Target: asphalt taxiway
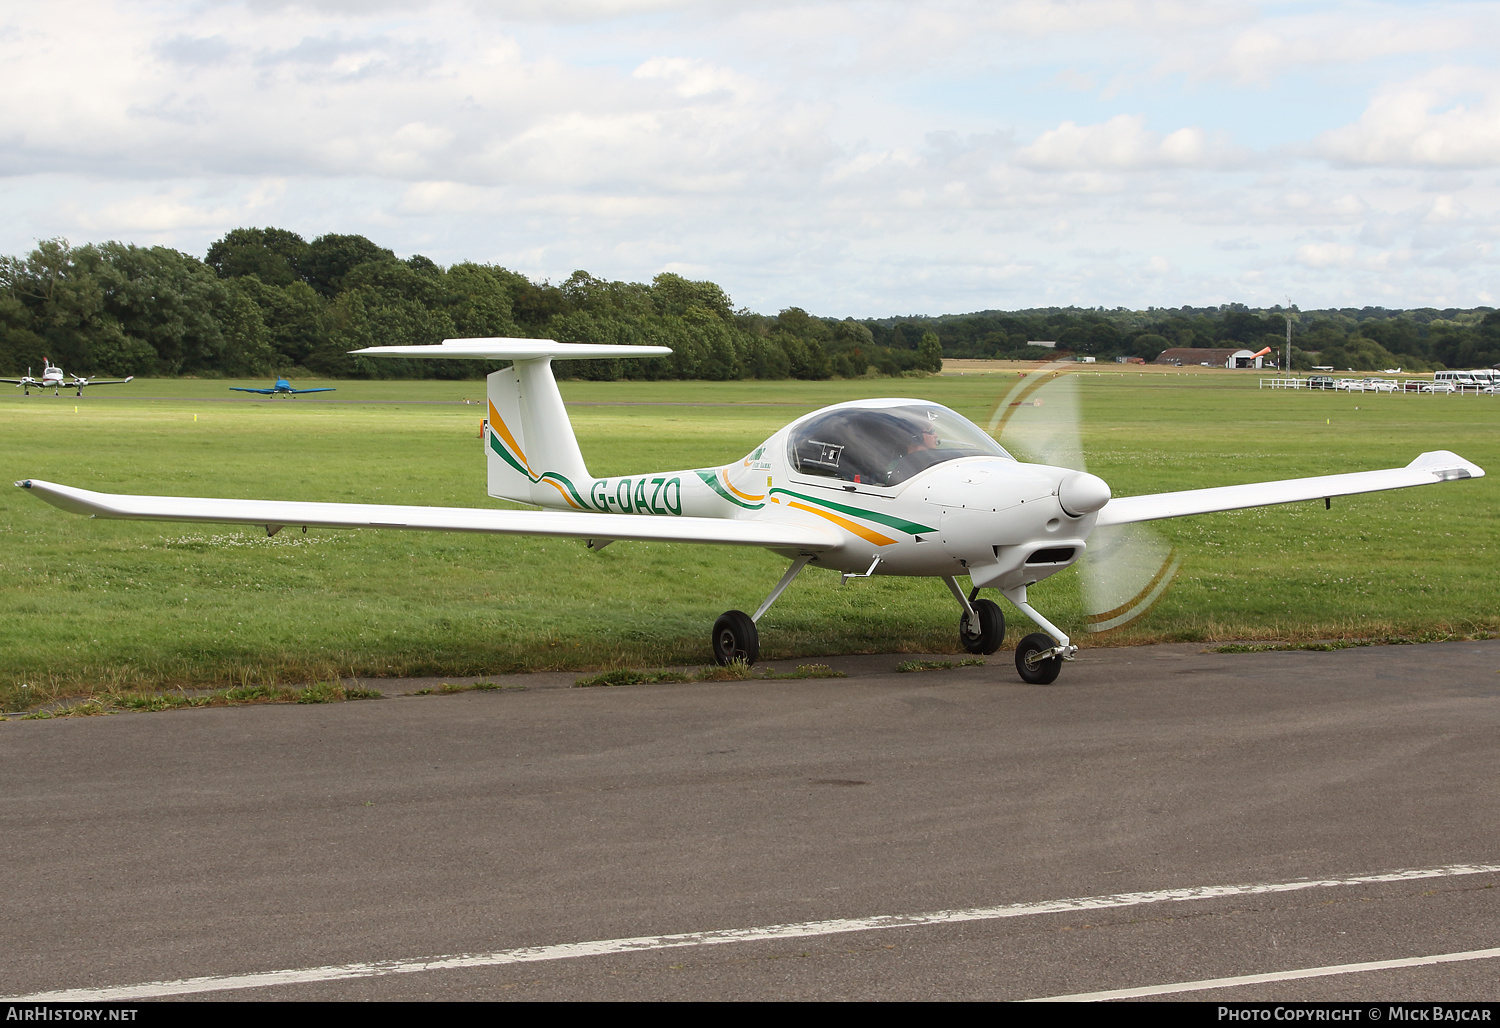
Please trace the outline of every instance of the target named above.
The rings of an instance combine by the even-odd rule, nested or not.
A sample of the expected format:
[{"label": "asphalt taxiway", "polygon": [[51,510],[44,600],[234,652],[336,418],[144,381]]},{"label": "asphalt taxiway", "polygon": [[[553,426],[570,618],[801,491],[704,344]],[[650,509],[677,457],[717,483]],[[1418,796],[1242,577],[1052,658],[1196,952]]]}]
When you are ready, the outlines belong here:
[{"label": "asphalt taxiway", "polygon": [[1198,645],[1086,650],[1053,686],[1022,685],[1003,652],[981,667],[897,674],[898,655],[831,659],[849,678],[565,688],[572,675],[503,680],[532,687],[315,706],[255,706],[0,724],[0,841],[7,881],[0,893],[0,996],[424,999],[1018,999],[1137,990],[1194,999],[1500,999],[1500,640],[1312,652],[1206,653]]}]

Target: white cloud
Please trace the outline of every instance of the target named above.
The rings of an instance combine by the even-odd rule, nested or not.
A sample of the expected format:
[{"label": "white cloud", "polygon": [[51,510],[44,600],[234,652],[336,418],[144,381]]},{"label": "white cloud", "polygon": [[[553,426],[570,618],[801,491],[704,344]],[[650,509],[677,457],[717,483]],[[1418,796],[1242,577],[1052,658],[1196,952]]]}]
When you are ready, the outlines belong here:
[{"label": "white cloud", "polygon": [[1318,151],[1329,160],[1344,164],[1408,167],[1492,167],[1500,164],[1500,74],[1488,69],[1445,67],[1382,90],[1357,122],[1322,134],[1317,143]]},{"label": "white cloud", "polygon": [[1357,256],[1357,251],[1355,247],[1346,244],[1328,243],[1309,243],[1298,247],[1294,257],[1300,263],[1312,268],[1346,267],[1355,263]]},{"label": "white cloud", "polygon": [[1279,75],[1301,68],[1325,69],[1335,65],[1366,64],[1382,58],[1431,53],[1450,53],[1474,45],[1476,38],[1500,28],[1495,11],[1484,6],[1427,5],[1407,8],[1391,4],[1370,4],[1362,7],[1339,5],[1311,13],[1297,12],[1240,27],[1219,46],[1189,49],[1166,57],[1163,67],[1190,70],[1205,76],[1229,76],[1245,83],[1267,84]]},{"label": "white cloud", "polygon": [[1188,127],[1163,135],[1145,129],[1143,116],[1120,114],[1100,124],[1082,125],[1069,121],[1043,133],[1032,143],[1018,151],[1019,161],[1029,167],[1048,170],[1141,170],[1170,168],[1221,167],[1245,161],[1245,153],[1230,146],[1221,139],[1210,139],[1202,128]]}]

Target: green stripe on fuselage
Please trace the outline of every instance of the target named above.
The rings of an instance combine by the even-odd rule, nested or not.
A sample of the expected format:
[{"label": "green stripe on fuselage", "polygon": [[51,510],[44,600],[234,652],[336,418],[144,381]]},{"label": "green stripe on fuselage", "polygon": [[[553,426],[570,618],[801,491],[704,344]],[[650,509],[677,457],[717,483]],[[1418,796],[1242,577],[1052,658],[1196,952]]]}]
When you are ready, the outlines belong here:
[{"label": "green stripe on fuselage", "polygon": [[590,505],[582,499],[572,482],[563,475],[553,472],[545,472],[539,477],[538,481],[550,479],[560,483],[568,490],[574,500],[581,508],[590,509]]},{"label": "green stripe on fuselage", "polygon": [[519,463],[501,441],[497,433],[490,431],[490,445],[492,450],[531,482],[538,483],[544,480],[551,480],[563,485],[580,508],[591,509],[591,505],[582,499],[573,483],[566,476],[553,472],[544,472],[539,476],[533,476],[529,470]]},{"label": "green stripe on fuselage", "polygon": [[935,532],[936,529],[889,515],[850,506],[778,487],[771,490],[772,494],[780,493],[818,504],[839,512],[873,521],[912,535]]},{"label": "green stripe on fuselage", "polygon": [[742,501],[723,488],[718,479],[717,473],[699,470],[695,472],[702,480],[724,499],[743,508],[754,510],[763,508],[766,504],[762,503],[751,504]]}]

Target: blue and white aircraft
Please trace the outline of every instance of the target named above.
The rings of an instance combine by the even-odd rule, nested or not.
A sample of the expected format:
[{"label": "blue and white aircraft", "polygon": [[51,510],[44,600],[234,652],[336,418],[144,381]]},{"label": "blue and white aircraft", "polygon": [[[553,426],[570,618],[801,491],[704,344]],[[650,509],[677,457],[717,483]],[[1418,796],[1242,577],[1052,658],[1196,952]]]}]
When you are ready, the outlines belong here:
[{"label": "blue and white aircraft", "polygon": [[299,394],[312,393],[330,391],[337,391],[332,387],[327,387],[307,389],[293,389],[287,379],[278,378],[272,388],[229,387],[234,391],[241,391],[269,396],[273,398],[278,395],[287,395],[293,398]]}]

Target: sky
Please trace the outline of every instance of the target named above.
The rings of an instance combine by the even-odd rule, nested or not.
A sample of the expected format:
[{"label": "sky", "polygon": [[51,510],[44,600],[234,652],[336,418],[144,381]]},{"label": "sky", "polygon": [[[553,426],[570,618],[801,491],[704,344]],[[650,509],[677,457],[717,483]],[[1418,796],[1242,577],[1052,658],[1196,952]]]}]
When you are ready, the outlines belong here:
[{"label": "sky", "polygon": [[760,2],[732,0],[345,0],[54,1],[0,6],[0,253],[25,254],[41,239],[166,245],[198,256],[232,227],[277,225],[303,234],[361,233],[403,255],[491,263],[554,282],[581,268],[601,278],[645,281],[664,271],[722,284],[736,305],[769,314],[794,305],[824,316],[876,317],[1070,305],[1108,308],[1188,305],[1466,307],[1500,302],[1500,2],[1179,2],[1175,0]]}]

